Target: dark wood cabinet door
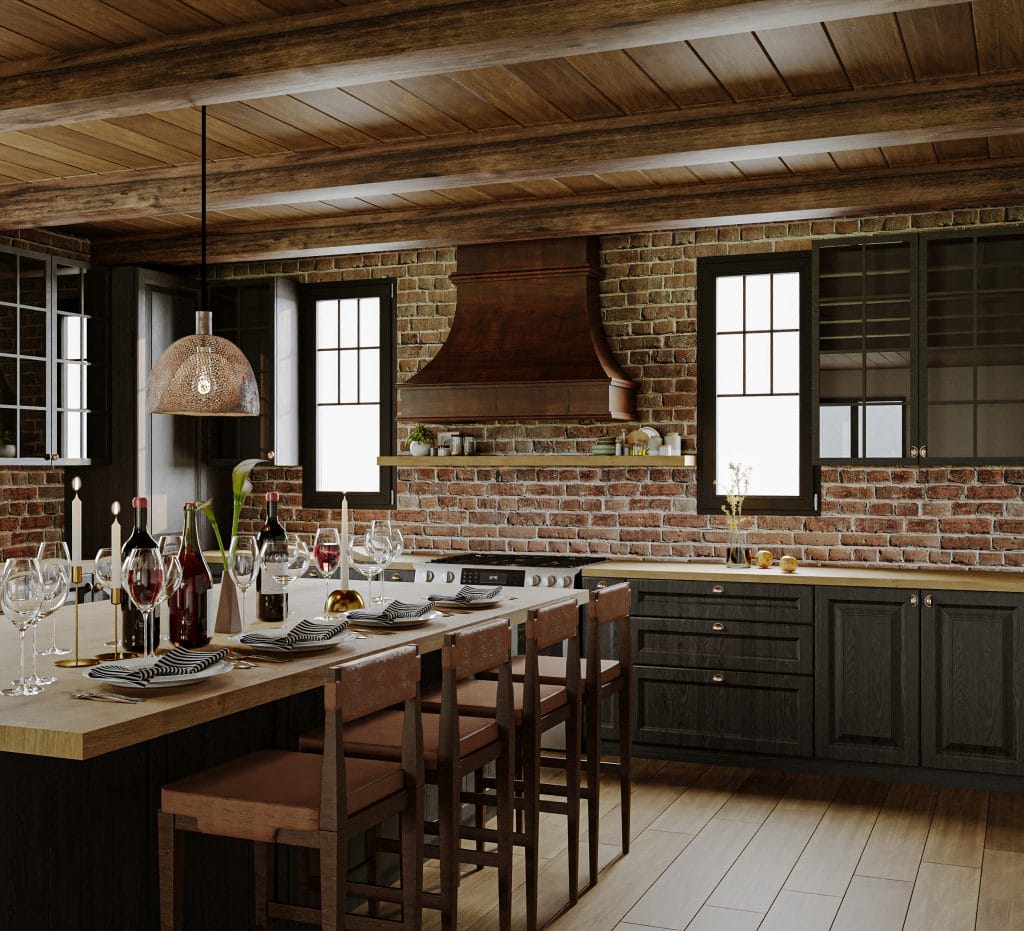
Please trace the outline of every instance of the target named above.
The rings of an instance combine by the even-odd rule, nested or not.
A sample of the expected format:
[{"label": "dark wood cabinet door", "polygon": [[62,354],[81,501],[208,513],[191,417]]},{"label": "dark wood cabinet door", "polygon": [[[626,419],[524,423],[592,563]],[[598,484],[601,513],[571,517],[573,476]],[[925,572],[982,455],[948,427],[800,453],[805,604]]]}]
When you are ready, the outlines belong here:
[{"label": "dark wood cabinet door", "polygon": [[636,688],[636,714],[635,740],[638,745],[742,751],[775,755],[810,756],[813,750],[813,690],[811,677],[698,669],[637,666],[635,670]]},{"label": "dark wood cabinet door", "polygon": [[1024,629],[1024,595],[1009,593],[939,591],[922,594],[922,761],[925,766],[968,771],[1018,775],[1024,773]]},{"label": "dark wood cabinet door", "polygon": [[821,586],[816,590],[815,751],[817,757],[865,762],[919,765],[919,627],[918,593],[912,591]]}]

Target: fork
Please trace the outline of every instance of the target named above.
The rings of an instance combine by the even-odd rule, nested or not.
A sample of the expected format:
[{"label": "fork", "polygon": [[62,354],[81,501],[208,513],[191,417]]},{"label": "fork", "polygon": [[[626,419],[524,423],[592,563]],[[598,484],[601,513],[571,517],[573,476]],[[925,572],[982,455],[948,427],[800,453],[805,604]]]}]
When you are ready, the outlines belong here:
[{"label": "fork", "polygon": [[138,697],[124,696],[112,693],[83,691],[77,690],[71,693],[72,697],[76,699],[133,704],[144,702],[146,698]]}]

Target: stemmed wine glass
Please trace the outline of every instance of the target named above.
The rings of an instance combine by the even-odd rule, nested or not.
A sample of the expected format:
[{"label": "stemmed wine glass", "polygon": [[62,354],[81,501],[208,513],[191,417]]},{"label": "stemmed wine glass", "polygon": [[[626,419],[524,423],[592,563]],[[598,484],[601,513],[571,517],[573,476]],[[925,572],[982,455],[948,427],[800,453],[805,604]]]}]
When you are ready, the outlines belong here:
[{"label": "stemmed wine glass", "polygon": [[132,602],[143,613],[144,643],[144,656],[148,658],[156,656],[152,633],[152,617],[154,609],[160,600],[164,584],[164,567],[161,555],[157,549],[152,547],[138,547],[131,552],[125,561],[123,571],[127,592]]},{"label": "stemmed wine glass", "polygon": [[329,581],[331,575],[338,566],[341,558],[341,542],[338,530],[332,527],[319,527],[314,541],[313,554],[316,565],[324,580],[324,606],[318,616],[314,620],[325,622],[330,620],[326,613],[326,606],[330,585]]},{"label": "stemmed wine glass", "polygon": [[364,546],[367,553],[372,559],[376,568],[375,574],[379,579],[379,594],[370,598],[372,604],[384,604],[384,571],[393,559],[393,551],[391,538],[382,527],[371,527],[364,536]]},{"label": "stemmed wine glass", "polygon": [[259,548],[255,536],[251,534],[240,534],[232,537],[227,555],[227,570],[232,580],[240,592],[241,608],[241,618],[242,628],[246,626],[245,613],[245,596],[248,589],[254,581],[259,557]]},{"label": "stemmed wine glass", "polygon": [[32,627],[33,637],[32,672],[27,683],[41,688],[57,681],[54,675],[40,676],[37,669],[36,637],[39,622],[48,617],[54,615],[65,602],[70,588],[70,562],[65,563],[61,560],[37,560],[43,585],[43,598],[36,622]]},{"label": "stemmed wine glass", "polygon": [[[405,541],[402,533],[391,518],[372,520],[370,527],[370,533],[382,534],[386,537],[390,546],[390,556],[384,567],[385,571],[401,554],[405,546]],[[382,571],[381,578],[381,597],[384,598],[385,577]]]},{"label": "stemmed wine glass", "polygon": [[[161,552],[160,558],[163,568],[163,583],[155,607],[163,606],[181,585],[183,575],[180,561],[176,552]],[[168,626],[168,636],[158,636],[159,641],[169,640],[169,624]],[[156,634],[160,633],[161,626],[158,618]]]},{"label": "stemmed wine glass", "polygon": [[[176,556],[180,555],[183,534],[179,532],[165,532],[158,535],[158,548],[164,563],[166,575],[168,564],[168,556]],[[180,587],[181,579],[181,571],[180,562],[178,562],[178,577],[172,588],[168,589],[168,582],[165,580],[164,588],[168,590],[166,596],[161,599],[160,604],[164,604],[175,591]],[[170,629],[169,625],[161,628],[160,643],[170,644]]]},{"label": "stemmed wine glass", "polygon": [[20,640],[20,678],[12,683],[12,687],[0,690],[0,694],[8,696],[22,696],[39,694],[42,688],[27,681],[25,675],[25,633],[38,619],[44,597],[44,586],[37,559],[18,557],[9,559],[0,578],[0,604],[5,614],[19,632]]},{"label": "stemmed wine glass", "polygon": [[290,605],[288,597],[288,586],[295,579],[301,577],[309,566],[310,558],[308,547],[302,540],[294,536],[266,539],[260,552],[260,562],[262,570],[265,571],[281,585],[285,593],[285,626],[290,614]]},{"label": "stemmed wine glass", "polygon": [[[70,585],[70,572],[71,564],[69,550],[67,544],[62,541],[42,542],[38,547],[37,556],[42,572],[48,564],[59,564],[68,578],[68,587],[65,591],[65,598]],[[48,614],[52,616],[51,639],[51,645],[45,649],[34,651],[40,655],[67,655],[69,650],[58,647],[56,643],[56,608]]]}]

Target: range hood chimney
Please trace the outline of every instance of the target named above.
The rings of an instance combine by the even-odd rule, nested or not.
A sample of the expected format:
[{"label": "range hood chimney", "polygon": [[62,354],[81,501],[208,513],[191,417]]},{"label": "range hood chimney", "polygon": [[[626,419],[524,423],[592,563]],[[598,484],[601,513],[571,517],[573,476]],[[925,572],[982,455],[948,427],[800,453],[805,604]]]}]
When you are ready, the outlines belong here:
[{"label": "range hood chimney", "polygon": [[457,311],[448,337],[433,359],[417,374],[397,387],[400,420],[459,422],[505,419],[563,419],[636,420],[636,383],[625,375],[609,348],[600,317],[598,285],[601,276],[598,239],[592,236],[553,240],[462,246],[457,250],[457,273],[451,277],[458,289]]}]

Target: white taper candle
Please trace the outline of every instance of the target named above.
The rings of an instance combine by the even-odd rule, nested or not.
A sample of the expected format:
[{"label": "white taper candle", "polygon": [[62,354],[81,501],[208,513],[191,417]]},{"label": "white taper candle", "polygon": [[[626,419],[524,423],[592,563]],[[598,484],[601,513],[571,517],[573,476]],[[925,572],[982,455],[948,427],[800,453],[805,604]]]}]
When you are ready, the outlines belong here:
[{"label": "white taper candle", "polygon": [[348,559],[348,544],[349,540],[348,525],[348,506],[347,497],[343,493],[341,524],[341,589],[346,590],[350,588],[350,575]]},{"label": "white taper candle", "polygon": [[111,527],[111,588],[122,588],[121,539],[121,529],[118,517],[120,510],[120,504],[115,500],[110,508],[114,517]]},{"label": "white taper candle", "polygon": [[71,560],[72,566],[82,566],[81,540],[82,512],[81,500],[77,495],[82,486],[81,478],[77,476],[72,479],[71,484],[75,494],[71,504]]}]

